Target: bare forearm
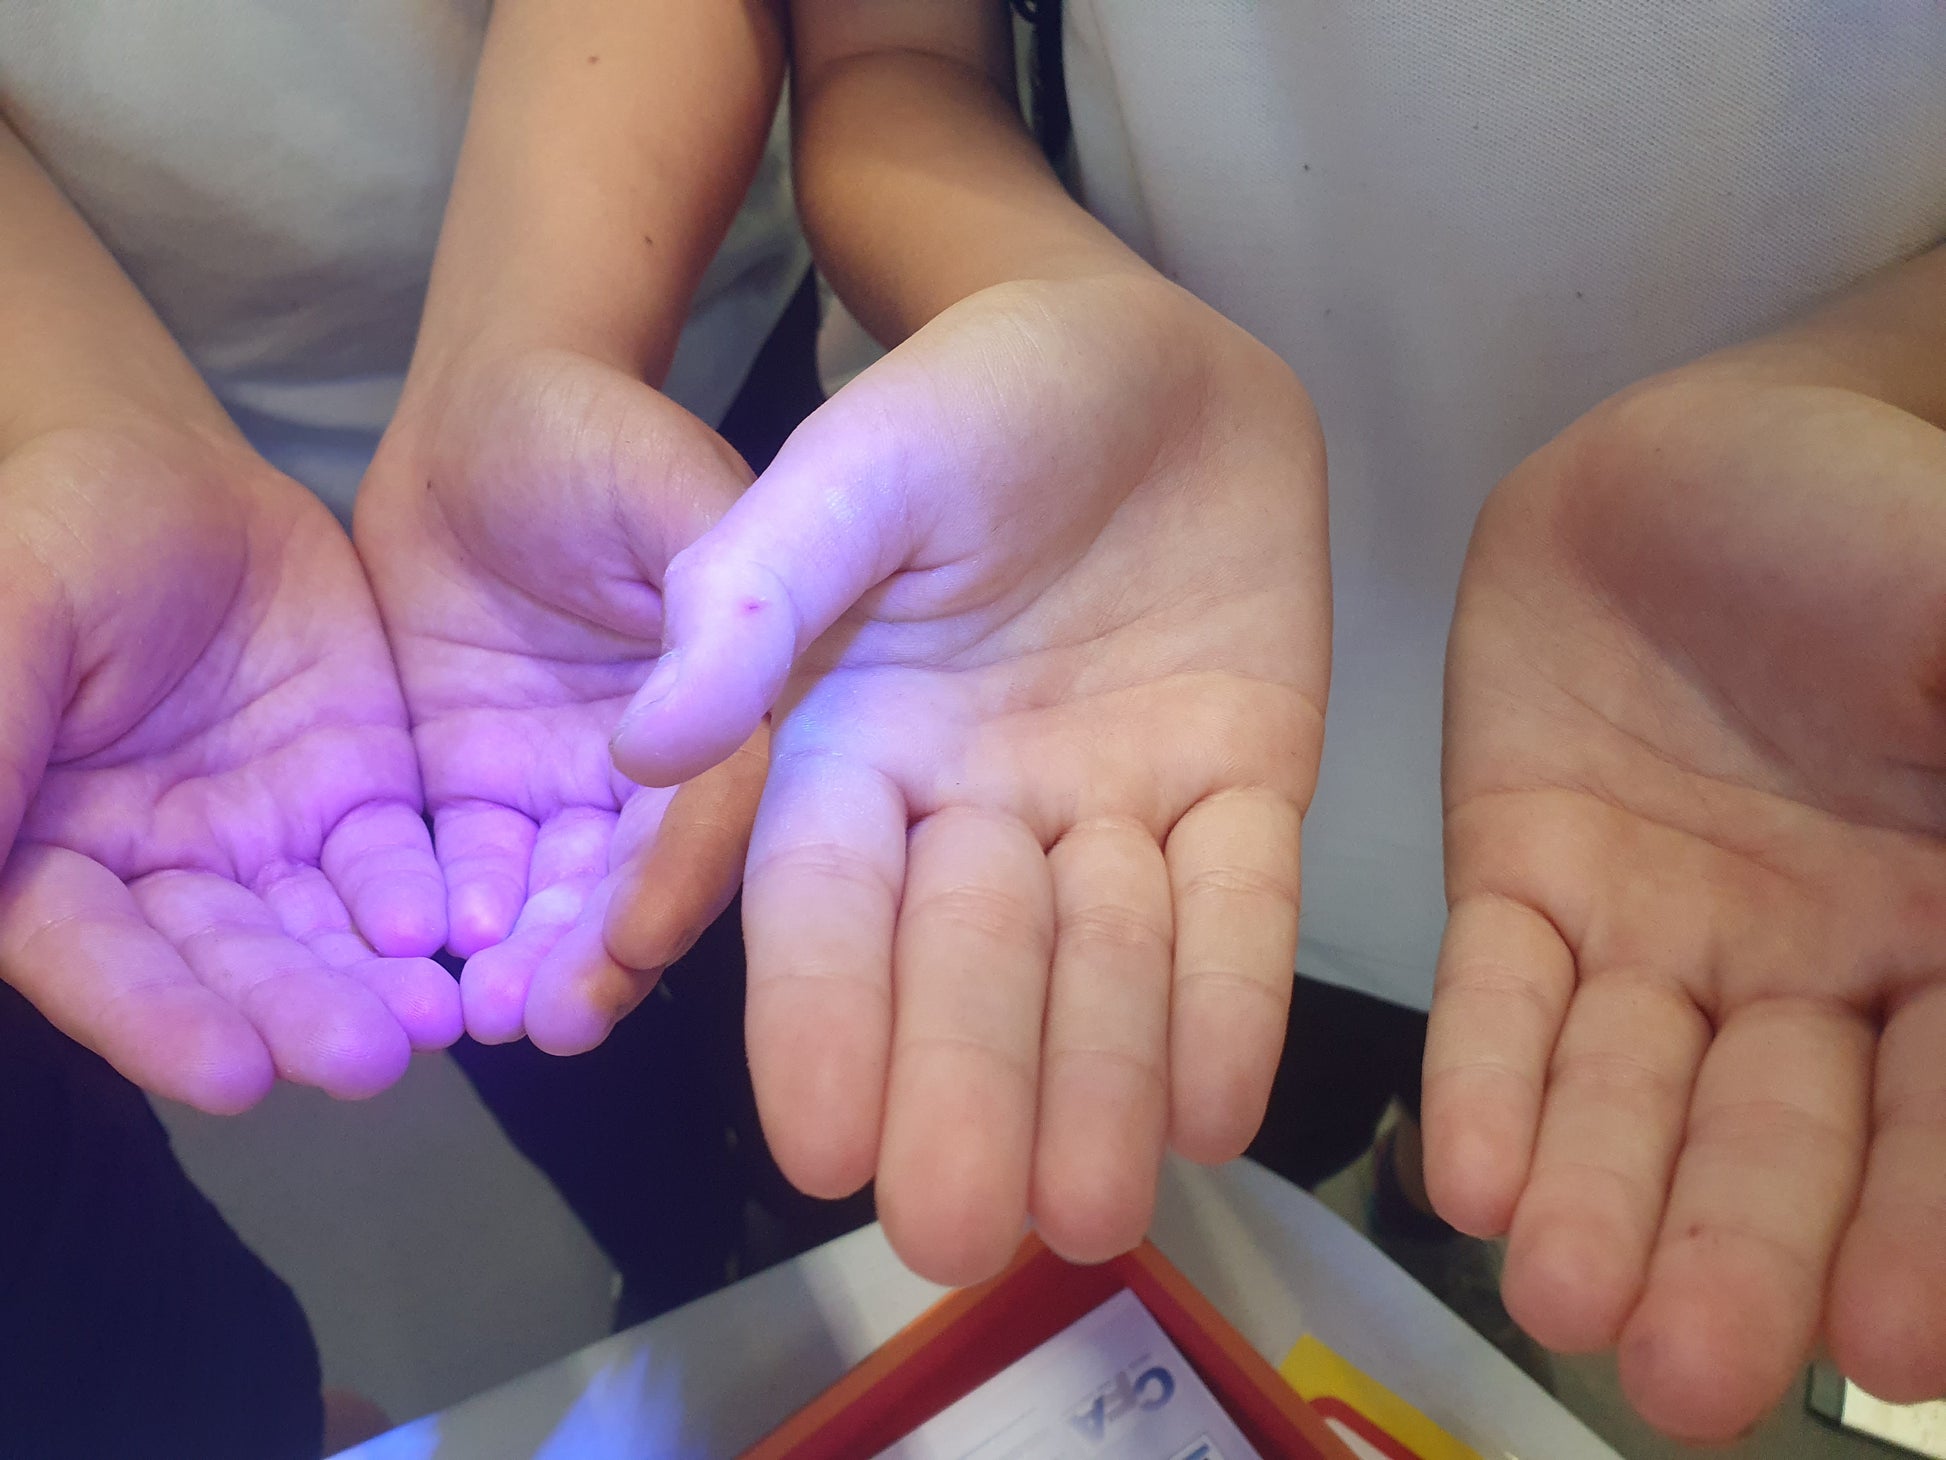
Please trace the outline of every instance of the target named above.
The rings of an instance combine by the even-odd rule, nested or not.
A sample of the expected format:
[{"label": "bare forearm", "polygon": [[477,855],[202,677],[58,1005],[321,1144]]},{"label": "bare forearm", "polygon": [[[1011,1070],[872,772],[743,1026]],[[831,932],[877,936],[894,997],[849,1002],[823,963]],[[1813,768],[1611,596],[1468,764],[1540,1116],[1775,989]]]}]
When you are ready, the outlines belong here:
[{"label": "bare forearm", "polygon": [[793,0],[796,175],[800,207],[821,268],[866,327],[888,344],[904,337],[943,309],[981,288],[1007,281],[1146,269],[1146,265],[1067,196],[1021,124],[1013,96],[1011,50],[1005,7],[994,0]]},{"label": "bare forearm", "polygon": [[498,0],[486,43],[467,132],[437,256],[417,353],[420,367],[471,348],[571,347],[659,382],[701,275],[731,223],[759,160],[782,77],[781,22],[766,0],[722,0],[709,4],[643,4],[636,0]]},{"label": "bare forearm", "polygon": [[143,417],[227,431],[226,417],[168,331],[99,240],[4,122],[0,122],[0,458],[33,437],[72,426],[113,424]]}]

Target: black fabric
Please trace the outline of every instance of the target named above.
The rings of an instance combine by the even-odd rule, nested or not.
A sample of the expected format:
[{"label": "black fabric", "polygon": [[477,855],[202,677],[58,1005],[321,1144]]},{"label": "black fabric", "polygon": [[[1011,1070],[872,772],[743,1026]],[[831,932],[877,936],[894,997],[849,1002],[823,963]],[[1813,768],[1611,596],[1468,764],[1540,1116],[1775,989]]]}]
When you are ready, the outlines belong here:
[{"label": "black fabric", "polygon": [[1063,57],[1063,0],[1012,0],[1014,10],[1031,28],[1029,116],[1042,151],[1057,170],[1061,167],[1072,133]]},{"label": "black fabric", "polygon": [[453,1055],[512,1142],[547,1176],[621,1273],[624,1285],[616,1326],[627,1327],[872,1220],[869,1194],[841,1202],[819,1202],[795,1193],[771,1159],[760,1130],[741,1037],[744,976],[739,906],[734,905],[664,977],[656,991],[593,1052],[564,1059],[543,1054],[527,1042],[487,1047],[463,1039]]},{"label": "black fabric", "polygon": [[513,1144],[544,1172],[623,1276],[630,1309],[647,1316],[714,1290],[731,1277],[742,1208],[723,1065],[740,1063],[740,1038],[732,1038],[739,990],[710,978],[723,934],[713,928],[690,959],[670,970],[659,989],[594,1051],[569,1058],[550,1057],[525,1041],[488,1047],[462,1039],[453,1055]]},{"label": "black fabric", "polygon": [[1285,1046],[1263,1127],[1248,1154],[1306,1189],[1314,1187],[1361,1156],[1371,1145],[1378,1123],[1391,1099],[1398,1098],[1415,1119],[1419,1111],[1421,1069],[1427,1020],[1424,1014],[1374,997],[1299,976],[1295,983]]},{"label": "black fabric", "polygon": [[125,1456],[211,1460],[316,1460],[323,1442],[319,1363],[308,1324],[293,1294],[240,1240],[177,1164],[165,1131],[138,1090],[100,1059],[57,1032],[12,989],[0,984],[0,1457],[11,1460],[89,1460]]},{"label": "black fabric", "polygon": [[807,273],[752,365],[718,428],[720,435],[741,453],[753,470],[762,472],[797,425],[823,402],[816,361],[816,343],[819,321],[816,275]]},{"label": "black fabric", "polygon": [[1397,1132],[1395,1127],[1375,1146],[1371,1198],[1369,1210],[1370,1231],[1375,1237],[1419,1244],[1438,1243],[1456,1239],[1466,1240],[1441,1218],[1416,1206],[1401,1181],[1394,1156]]}]

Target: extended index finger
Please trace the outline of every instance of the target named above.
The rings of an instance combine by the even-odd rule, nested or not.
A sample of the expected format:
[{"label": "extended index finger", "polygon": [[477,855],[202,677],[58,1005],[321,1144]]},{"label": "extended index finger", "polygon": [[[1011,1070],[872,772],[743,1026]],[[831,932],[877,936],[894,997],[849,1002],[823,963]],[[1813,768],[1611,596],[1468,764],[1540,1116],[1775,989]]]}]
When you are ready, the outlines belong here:
[{"label": "extended index finger", "polygon": [[1454,904],[1441,948],[1424,1065],[1423,1114],[1427,1189],[1442,1217],[1460,1229],[1480,1236],[1505,1232],[1530,1170],[1551,1057],[1576,984],[1575,958],[1553,923],[1535,909],[1503,896],[1481,892]]},{"label": "extended index finger", "polygon": [[876,769],[838,754],[816,751],[782,755],[774,760],[753,834],[743,901],[747,960],[746,1043],[760,1115],[776,1161],[793,1183],[815,1196],[849,1195],[871,1177],[876,1164],[892,1032],[891,962],[893,933],[904,880],[907,812],[901,792]]},{"label": "extended index finger", "polygon": [[1176,1147],[1194,1160],[1217,1161],[1237,1156],[1250,1143],[1262,1120],[1286,1031],[1297,944],[1301,813],[1291,799],[1265,788],[1222,792],[1193,806],[1173,826],[1164,849],[1175,902],[1174,970],[1170,1020],[1171,1135]]}]

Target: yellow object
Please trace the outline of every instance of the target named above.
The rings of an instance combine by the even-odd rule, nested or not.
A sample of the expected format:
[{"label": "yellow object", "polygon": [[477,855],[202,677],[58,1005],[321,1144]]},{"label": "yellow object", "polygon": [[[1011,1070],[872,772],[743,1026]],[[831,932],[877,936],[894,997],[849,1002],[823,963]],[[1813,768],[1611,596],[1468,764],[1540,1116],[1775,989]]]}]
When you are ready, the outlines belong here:
[{"label": "yellow object", "polygon": [[1409,1404],[1359,1370],[1314,1337],[1305,1334],[1279,1364],[1279,1373],[1305,1401],[1313,1406],[1329,1424],[1338,1418],[1331,1412],[1341,1406],[1364,1418],[1413,1460],[1483,1460],[1477,1451],[1457,1440]]}]

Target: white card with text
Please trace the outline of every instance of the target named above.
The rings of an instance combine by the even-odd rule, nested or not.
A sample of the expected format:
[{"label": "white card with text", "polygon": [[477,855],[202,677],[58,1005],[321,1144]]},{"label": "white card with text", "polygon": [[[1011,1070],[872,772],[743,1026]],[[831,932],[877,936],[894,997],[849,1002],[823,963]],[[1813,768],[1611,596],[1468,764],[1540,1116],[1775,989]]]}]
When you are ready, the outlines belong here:
[{"label": "white card with text", "polygon": [[1133,1291],[1123,1290],[882,1453],[877,1460],[1261,1460]]}]

